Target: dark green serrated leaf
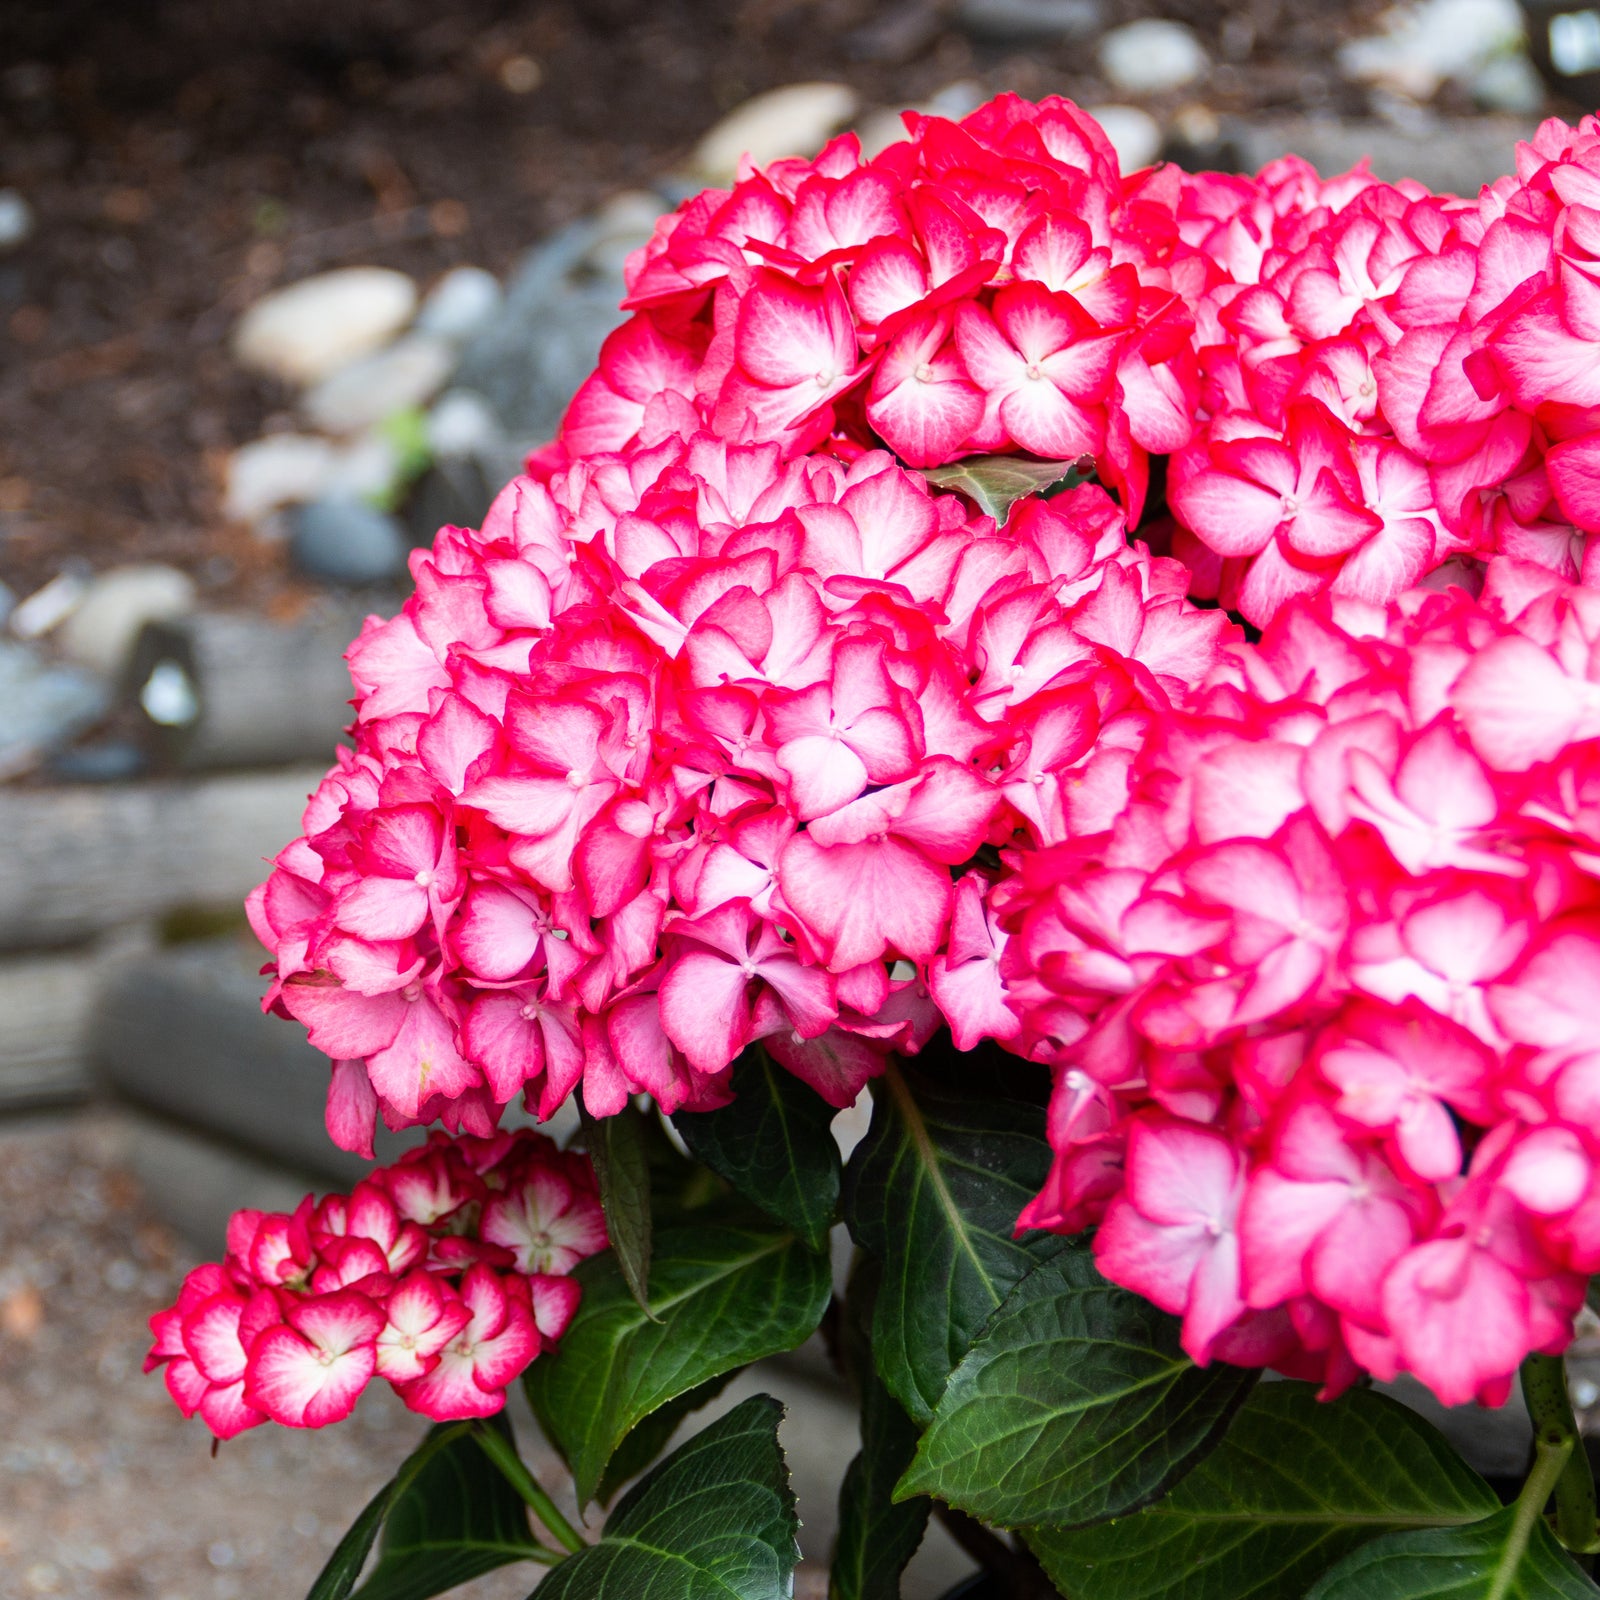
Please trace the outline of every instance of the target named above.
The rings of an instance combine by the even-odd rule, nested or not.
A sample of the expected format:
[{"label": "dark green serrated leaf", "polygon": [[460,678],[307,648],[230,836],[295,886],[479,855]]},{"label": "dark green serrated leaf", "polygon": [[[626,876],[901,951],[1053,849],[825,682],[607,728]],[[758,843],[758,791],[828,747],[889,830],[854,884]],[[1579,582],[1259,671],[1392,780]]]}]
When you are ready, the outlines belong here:
[{"label": "dark green serrated leaf", "polygon": [[734,1064],[731,1088],[735,1098],[729,1106],[709,1113],[677,1114],[673,1122],[691,1153],[731,1183],[737,1192],[794,1230],[814,1249],[824,1249],[837,1206],[841,1179],[841,1163],[830,1125],[837,1111],[799,1078],[777,1066],[759,1043],[748,1048]]},{"label": "dark green serrated leaf", "polygon": [[638,1304],[645,1302],[652,1248],[650,1163],[641,1113],[631,1104],[612,1117],[594,1118],[578,1098],[586,1145],[595,1171],[612,1251]]},{"label": "dark green serrated leaf", "polygon": [[777,1434],[783,1408],[769,1396],[757,1394],[675,1450],[620,1501],[597,1544],[561,1563],[539,1586],[536,1600],[786,1600],[792,1591],[798,1521]]},{"label": "dark green serrated leaf", "polygon": [[871,1342],[881,1378],[915,1423],[928,1423],[950,1373],[989,1316],[1036,1263],[1061,1248],[1062,1240],[1042,1232],[1013,1237],[1017,1215],[1044,1184],[1051,1160],[1041,1109],[991,1097],[960,1098],[910,1085],[893,1065],[874,1086],[873,1126],[854,1154],[845,1174],[843,1211],[854,1241],[883,1262]]},{"label": "dark green serrated leaf", "polygon": [[1331,1404],[1319,1402],[1310,1384],[1276,1382],[1259,1386],[1233,1420],[1221,1443],[1163,1498],[1133,1515],[1080,1530],[1033,1529],[1027,1540],[1057,1586],[1077,1600],[1298,1600],[1322,1573],[1362,1544],[1387,1532],[1425,1526],[1451,1526],[1474,1522],[1498,1510],[1496,1496],[1431,1425],[1404,1405],[1371,1390],[1353,1390]]},{"label": "dark green serrated leaf", "polygon": [[631,1430],[660,1406],[715,1378],[763,1357],[796,1347],[816,1329],[831,1293],[830,1263],[788,1232],[710,1220],[663,1231],[656,1237],[647,1310],[635,1303],[611,1252],[581,1263],[574,1274],[583,1288],[582,1302],[555,1355],[533,1363],[523,1382],[542,1428],[572,1469],[580,1505],[592,1499],[611,1459]]},{"label": "dark green serrated leaf", "polygon": [[392,1479],[375,1494],[340,1541],[308,1593],[307,1600],[348,1600],[388,1514],[435,1454],[464,1440],[469,1424],[453,1423],[432,1429],[415,1451],[404,1461]]},{"label": "dark green serrated leaf", "polygon": [[894,1487],[914,1455],[919,1433],[878,1377],[871,1359],[869,1331],[880,1271],[876,1258],[862,1256],[847,1289],[844,1343],[846,1363],[860,1393],[862,1449],[847,1468],[839,1493],[839,1530],[830,1573],[830,1600],[899,1600],[901,1573],[921,1543],[931,1507],[923,1496],[897,1504],[893,1499]]},{"label": "dark green serrated leaf", "polygon": [[596,1498],[603,1504],[608,1503],[622,1485],[644,1471],[663,1450],[682,1421],[714,1399],[726,1386],[734,1374],[727,1371],[657,1408],[630,1431],[612,1455],[596,1493]]},{"label": "dark green serrated leaf", "polygon": [[1220,1364],[1198,1369],[1180,1349],[1178,1321],[1098,1276],[1087,1250],[1079,1246],[1040,1266],[1019,1284],[954,1372],[899,1493],[928,1493],[994,1526],[1081,1526],[1131,1512],[1162,1494],[1218,1440],[1259,1375]]},{"label": "dark green serrated leaf", "polygon": [[935,486],[964,493],[999,524],[1004,526],[1014,502],[1028,495],[1040,492],[1069,478],[1077,479],[1076,461],[1042,461],[1010,456],[989,456],[973,458],[937,467],[920,469],[924,477]]},{"label": "dark green serrated leaf", "polygon": [[1389,1533],[1362,1546],[1327,1573],[1308,1592],[1305,1600],[1596,1600],[1600,1590],[1571,1560],[1540,1517],[1518,1528],[1518,1506],[1512,1506],[1468,1527]]},{"label": "dark green serrated leaf", "polygon": [[[541,1545],[533,1538],[524,1502],[468,1432],[431,1456],[393,1505],[384,1524],[377,1564],[353,1600],[427,1600],[485,1573],[541,1553]],[[510,1425],[499,1416],[485,1423],[512,1439]]]}]

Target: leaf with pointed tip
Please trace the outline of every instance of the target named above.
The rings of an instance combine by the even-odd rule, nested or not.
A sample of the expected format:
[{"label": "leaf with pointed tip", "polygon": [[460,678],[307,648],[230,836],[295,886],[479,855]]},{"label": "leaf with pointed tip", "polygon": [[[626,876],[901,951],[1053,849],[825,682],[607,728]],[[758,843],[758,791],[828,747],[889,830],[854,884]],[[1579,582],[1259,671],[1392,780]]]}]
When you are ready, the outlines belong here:
[{"label": "leaf with pointed tip", "polygon": [[1466,1527],[1392,1532],[1363,1545],[1328,1572],[1307,1593],[1306,1600],[1598,1600],[1600,1591],[1563,1550],[1540,1516],[1519,1524],[1519,1507],[1514,1505]]},{"label": "leaf with pointed tip", "polygon": [[587,1148],[595,1171],[612,1252],[638,1304],[645,1304],[652,1248],[650,1165],[641,1112],[630,1103],[612,1117],[594,1118],[587,1110],[578,1097]]},{"label": "leaf with pointed tip", "polygon": [[[353,1600],[427,1600],[499,1567],[545,1555],[543,1547],[533,1538],[524,1502],[469,1432],[431,1456],[391,1507],[384,1525],[377,1564]],[[512,1440],[510,1425],[501,1415],[486,1422]]]},{"label": "leaf with pointed tip", "polygon": [[477,1446],[467,1439],[468,1423],[453,1423],[431,1429],[417,1449],[401,1464],[394,1477],[376,1493],[341,1539],[307,1595],[307,1600],[348,1600],[388,1514],[435,1454],[463,1443],[475,1453],[481,1454]]},{"label": "leaf with pointed tip", "polygon": [[798,1346],[815,1330],[831,1295],[831,1264],[788,1232],[775,1231],[762,1221],[707,1221],[662,1230],[655,1240],[647,1308],[635,1303],[613,1255],[608,1252],[580,1264],[574,1274],[584,1290],[579,1309],[555,1353],[531,1364],[523,1383],[541,1427],[572,1470],[580,1506],[594,1497],[611,1459],[633,1428],[660,1406],[750,1362]]},{"label": "leaf with pointed tip", "polygon": [[1047,1528],[1030,1529],[1026,1539],[1058,1588],[1080,1600],[1298,1600],[1319,1575],[1365,1542],[1397,1529],[1468,1524],[1498,1510],[1497,1497],[1426,1420],[1389,1397],[1370,1390],[1352,1390],[1333,1403],[1319,1402],[1312,1384],[1278,1382],[1259,1386],[1233,1420],[1221,1443],[1162,1498],[1133,1515],[1075,1531]]},{"label": "leaf with pointed tip", "polygon": [[1182,1351],[1177,1320],[1100,1277],[1086,1247],[1070,1247],[1023,1278],[956,1368],[898,1494],[928,1493],[994,1526],[1080,1526],[1129,1513],[1164,1493],[1217,1442],[1258,1377],[1256,1372],[1221,1365],[1198,1369]]},{"label": "leaf with pointed tip", "polygon": [[596,1498],[603,1504],[607,1504],[624,1484],[644,1471],[660,1454],[684,1419],[707,1404],[723,1390],[734,1375],[731,1371],[719,1375],[658,1407],[633,1427],[613,1454],[596,1492]]},{"label": "leaf with pointed tip", "polygon": [[727,1180],[740,1194],[798,1233],[814,1249],[824,1249],[837,1206],[842,1166],[830,1126],[837,1111],[797,1077],[777,1066],[759,1043],[746,1049],[734,1064],[731,1088],[735,1098],[729,1106],[707,1113],[678,1113],[673,1122],[691,1153]]},{"label": "leaf with pointed tip", "polygon": [[830,1600],[900,1600],[900,1574],[921,1543],[931,1506],[925,1497],[895,1504],[893,1489],[914,1455],[918,1431],[874,1371],[868,1339],[880,1267],[874,1257],[861,1256],[847,1290],[844,1335],[846,1362],[860,1392],[862,1448],[846,1470],[839,1493],[839,1528],[830,1579]]},{"label": "leaf with pointed tip", "polygon": [[1065,480],[1082,481],[1077,461],[1041,461],[1012,456],[996,455],[970,458],[938,467],[919,469],[924,477],[936,487],[958,491],[968,496],[999,525],[1005,525],[1014,502],[1028,495],[1041,492]]},{"label": "leaf with pointed tip", "polygon": [[853,1240],[884,1264],[873,1321],[872,1346],[881,1378],[915,1423],[929,1422],[950,1373],[988,1317],[1035,1264],[1063,1247],[1059,1237],[1036,1232],[1014,1237],[1017,1216],[1043,1185],[1051,1163],[1042,1110],[991,1096],[951,1096],[918,1084],[916,1092],[894,1064],[874,1085],[873,1124],[846,1169],[843,1209]]},{"label": "leaf with pointed tip", "polygon": [[789,1600],[798,1553],[796,1507],[776,1434],[783,1408],[769,1396],[757,1394],[672,1452],[619,1502],[597,1543],[564,1561],[538,1586],[538,1600]]}]

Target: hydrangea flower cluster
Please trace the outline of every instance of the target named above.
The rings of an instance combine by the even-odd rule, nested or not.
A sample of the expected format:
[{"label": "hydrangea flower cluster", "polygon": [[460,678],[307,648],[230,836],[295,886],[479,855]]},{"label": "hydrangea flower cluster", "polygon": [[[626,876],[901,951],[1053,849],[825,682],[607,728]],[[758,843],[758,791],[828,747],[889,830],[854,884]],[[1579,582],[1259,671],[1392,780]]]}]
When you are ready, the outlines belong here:
[{"label": "hydrangea flower cluster", "polygon": [[1577,132],[1551,121],[1518,154],[1518,170],[1468,200],[1432,195],[1415,183],[1381,184],[1360,170],[1324,184],[1300,161],[1277,162],[1256,180],[1205,173],[1185,180],[1179,211],[1184,236],[1206,260],[1209,284],[1192,303],[1203,388],[1201,426],[1170,463],[1169,503],[1181,527],[1178,547],[1197,575],[1191,594],[1212,596],[1262,626],[1293,596],[1328,592],[1383,605],[1455,555],[1508,553],[1576,579],[1600,504],[1592,410],[1600,399],[1593,363],[1599,331],[1600,239],[1593,221],[1600,185],[1596,130],[1591,118]]},{"label": "hydrangea flower cluster", "polygon": [[[274,962],[268,1000],[335,1060],[328,1127],[342,1146],[370,1151],[373,1126],[435,1122],[483,1139],[518,1093],[546,1118],[577,1088],[595,1116],[648,1092],[665,1112],[724,1104],[732,1060],[753,1040],[841,1107],[893,1052],[914,1053],[944,1024],[961,1050],[989,1039],[1052,1067],[1054,1173],[1022,1223],[1071,1231],[1095,1224],[1102,1270],[1183,1317],[1190,1354],[1316,1375],[1333,1392],[1362,1372],[1414,1372],[1448,1401],[1502,1396],[1523,1354],[1563,1348],[1600,1244],[1593,1077],[1600,1027],[1585,981],[1600,961],[1594,756],[1600,731],[1600,575],[1585,532],[1600,504],[1600,124],[1545,125],[1508,177],[1469,201],[1281,160],[1253,178],[1158,169],[1123,177],[1099,128],[1067,102],[999,99],[959,124],[910,115],[910,138],[866,163],[851,136],[687,203],[629,264],[630,309],[562,426],[474,529],[447,528],[413,563],[415,596],[352,647],[357,732],[249,909]],[[1098,478],[1006,506],[932,485],[920,469],[994,455],[1031,455]],[[1165,507],[1142,520],[1153,455],[1166,455]]]},{"label": "hydrangea flower cluster", "polygon": [[568,460],[707,425],[728,441],[774,440],[795,457],[837,435],[865,447],[881,441],[910,467],[930,467],[966,454],[1017,449],[1063,461],[1091,453],[1136,522],[1145,496],[1149,452],[1169,452],[1189,440],[1199,387],[1181,267],[1176,175],[1152,170],[1123,180],[1111,145],[1094,119],[1059,97],[1035,105],[1007,94],[960,122],[905,113],[911,137],[864,163],[854,134],[835,139],[814,161],[791,160],[744,172],[731,191],[709,190],[663,221],[629,273],[626,307],[639,313],[606,343],[597,372],[579,391],[548,461]]},{"label": "hydrangea flower cluster", "polygon": [[1277,1366],[1341,1389],[1359,1373],[1416,1372],[1447,1402],[1498,1401],[1529,1350],[1560,1353],[1600,1255],[1600,1008],[1600,904],[1594,642],[1600,638],[1600,595],[1505,556],[1490,563],[1483,594],[1416,592],[1388,613],[1306,604],[1285,609],[1257,645],[1238,649],[1186,709],[1155,722],[1131,762],[1124,806],[1102,834],[1028,856],[995,895],[1011,937],[1001,967],[1028,1052],[1061,1063],[1050,1116],[1056,1168],[1023,1221],[1068,1232],[1099,1222],[1096,1253],[1105,1273],[1184,1317],[1185,1347],[1197,1358]]},{"label": "hydrangea flower cluster", "polygon": [[226,1439],[269,1420],[291,1427],[320,1427],[344,1419],[374,1376],[388,1380],[406,1407],[437,1420],[488,1416],[503,1408],[506,1388],[544,1348],[557,1341],[577,1309],[580,1290],[570,1273],[579,1261],[605,1248],[607,1236],[591,1165],[583,1155],[560,1151],[542,1134],[522,1129],[486,1140],[433,1138],[389,1167],[374,1171],[348,1195],[308,1196],[292,1215],[244,1210],[231,1218],[225,1262],[203,1264],[187,1275],[176,1305],[151,1319],[155,1340],[145,1370],[164,1367],[168,1391],[186,1416],[200,1415],[215,1436]]}]

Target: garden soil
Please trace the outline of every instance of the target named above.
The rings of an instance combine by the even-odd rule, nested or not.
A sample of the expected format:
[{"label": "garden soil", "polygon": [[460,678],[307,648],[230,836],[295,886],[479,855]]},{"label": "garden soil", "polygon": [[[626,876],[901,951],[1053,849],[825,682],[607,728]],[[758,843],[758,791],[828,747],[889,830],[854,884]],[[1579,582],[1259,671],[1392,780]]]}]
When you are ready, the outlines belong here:
[{"label": "garden soil", "polygon": [[[979,39],[952,23],[954,0],[421,0],[127,0],[6,0],[0,7],[0,185],[21,191],[36,215],[32,239],[0,260],[0,580],[26,594],[73,558],[98,568],[132,560],[167,560],[195,574],[206,597],[291,614],[307,596],[286,578],[282,551],[218,515],[220,473],[229,449],[287,422],[292,395],[234,366],[225,339],[241,310],[268,290],[318,270],[363,262],[400,267],[424,282],[468,260],[503,273],[523,249],[616,192],[669,174],[715,117],[755,93],[785,82],[826,77],[850,82],[869,106],[907,104],[959,79],[1034,96],[1060,90],[1089,105],[1117,97],[1094,77],[1092,42],[1021,44]],[[1106,25],[1159,13],[1189,22],[1218,63],[1202,94],[1214,112],[1361,113],[1364,102],[1332,66],[1338,40],[1370,23],[1382,0],[1333,5],[1323,0],[1103,0]]]}]

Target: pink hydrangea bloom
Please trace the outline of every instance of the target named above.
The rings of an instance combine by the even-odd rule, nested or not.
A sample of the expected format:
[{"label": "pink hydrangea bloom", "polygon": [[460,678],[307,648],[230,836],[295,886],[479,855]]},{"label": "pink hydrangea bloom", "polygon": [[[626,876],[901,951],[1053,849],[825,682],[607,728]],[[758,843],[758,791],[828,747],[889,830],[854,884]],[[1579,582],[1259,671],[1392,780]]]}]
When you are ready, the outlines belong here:
[{"label": "pink hydrangea bloom", "polygon": [[[1052,1174],[1021,1222],[1096,1236],[1102,1270],[1180,1316],[1190,1354],[1317,1376],[1332,1393],[1361,1373],[1413,1372],[1448,1400],[1501,1397],[1523,1355],[1564,1347],[1585,1278],[1600,1266],[1600,648],[1600,363],[1600,122],[1543,126],[1506,177],[1469,200],[1282,159],[1254,176],[1121,171],[1100,129],[1067,101],[1001,97],[960,122],[908,114],[908,137],[867,162],[851,135],[681,206],[628,264],[628,311],[560,429],[473,529],[448,528],[413,558],[414,596],[352,646],[356,732],[249,908],[274,963],[267,1000],[333,1058],[327,1125],[340,1145],[370,1152],[373,1126],[443,1123],[467,1142],[381,1176],[346,1207],[241,1223],[228,1265],[158,1321],[156,1355],[179,1402],[222,1429],[344,1402],[296,1380],[307,1350],[352,1374],[366,1361],[442,1414],[470,1414],[569,1312],[562,1265],[604,1239],[595,1214],[543,1179],[494,1195],[474,1236],[438,1231],[477,1191],[502,1109],[518,1095],[546,1119],[576,1090],[598,1116],[645,1092],[666,1112],[722,1104],[735,1056],[755,1041],[835,1105],[848,1105],[890,1052],[915,1052],[944,1024],[962,1050],[991,1039],[1052,1069]],[[992,453],[1078,464],[1098,481],[1017,502],[1001,521],[915,471]],[[355,1317],[304,1327],[303,1300],[365,1294],[385,1315],[368,1340]],[[1167,455],[1164,507],[1146,519],[1150,455]],[[287,1376],[264,1386],[247,1369],[259,1338]]]},{"label": "pink hydrangea bloom", "polygon": [[346,1418],[373,1377],[388,1379],[406,1405],[438,1421],[499,1412],[509,1383],[544,1349],[559,1339],[577,1309],[580,1287],[567,1273],[608,1244],[596,1186],[587,1157],[561,1151],[539,1133],[523,1130],[484,1141],[437,1136],[344,1194],[306,1200],[293,1216],[241,1211],[230,1221],[227,1259],[191,1271],[175,1306],[152,1317],[153,1346],[145,1370],[163,1367],[170,1394],[187,1416],[198,1414],[220,1439],[270,1420],[292,1427],[320,1427]]}]

